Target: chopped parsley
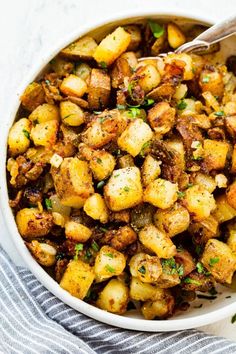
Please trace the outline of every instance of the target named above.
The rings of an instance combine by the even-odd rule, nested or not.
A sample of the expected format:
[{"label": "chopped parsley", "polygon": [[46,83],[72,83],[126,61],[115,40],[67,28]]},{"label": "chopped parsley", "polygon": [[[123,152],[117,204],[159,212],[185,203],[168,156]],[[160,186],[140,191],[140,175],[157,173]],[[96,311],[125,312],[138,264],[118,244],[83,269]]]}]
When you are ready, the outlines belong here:
[{"label": "chopped parsley", "polygon": [[99,252],[99,245],[95,242],[97,241],[93,241],[91,245],[92,249],[97,252],[98,250]]},{"label": "chopped parsley", "polygon": [[108,230],[108,229],[104,227],[100,227],[99,229],[103,232],[107,232]]},{"label": "chopped parsley", "polygon": [[90,249],[86,250],[85,257],[84,256],[85,260],[89,260],[92,256],[92,254],[90,250],[88,250]]},{"label": "chopped parsley", "polygon": [[152,32],[154,37],[156,38],[160,38],[164,33],[165,32],[164,27],[155,22],[151,20],[148,20],[148,23]]},{"label": "chopped parsley", "polygon": [[182,110],[183,110],[187,107],[187,103],[183,100],[181,100],[177,105],[177,109]]},{"label": "chopped parsley", "polygon": [[102,164],[102,160],[99,158],[96,159],[96,160],[98,164]]},{"label": "chopped parsley", "polygon": [[145,150],[150,147],[151,143],[151,141],[146,141],[148,142],[144,143],[141,149],[140,154],[141,157],[144,157]]},{"label": "chopped parsley", "polygon": [[142,105],[143,107],[147,107],[153,105],[155,101],[152,99],[145,99],[144,103]]},{"label": "chopped parsley", "polygon": [[[183,276],[184,272],[184,267],[181,263],[181,265],[176,264],[175,260],[173,257],[169,259],[165,259],[161,262],[164,269],[165,270],[163,270],[165,273],[170,275],[177,274],[180,276]],[[166,268],[172,268],[170,269],[165,269]]]},{"label": "chopped parsley", "polygon": [[27,139],[30,139],[30,133],[25,129],[22,130],[22,131]]},{"label": "chopped parsley", "polygon": [[132,93],[134,86],[134,82],[130,82],[128,85],[127,89],[129,94],[132,99],[133,96],[133,91]]},{"label": "chopped parsley", "polygon": [[139,117],[140,113],[140,109],[135,107],[131,107],[130,109],[129,107],[128,115],[132,117],[133,118],[137,118],[138,115]]},{"label": "chopped parsley", "polygon": [[145,266],[142,265],[138,270],[141,274],[146,274],[146,270]]},{"label": "chopped parsley", "polygon": [[106,264],[105,268],[108,272],[113,273],[115,273],[115,269],[108,264]]},{"label": "chopped parsley", "polygon": [[49,80],[47,79],[46,78],[45,82],[48,86],[49,85],[51,84]]},{"label": "chopped parsley", "polygon": [[208,76],[204,76],[202,79],[203,84],[204,83],[208,83],[210,81],[210,77]]},{"label": "chopped parsley", "polygon": [[204,272],[204,267],[201,262],[198,262],[196,265],[197,271],[199,274],[203,274]]},{"label": "chopped parsley", "polygon": [[103,181],[98,182],[97,187],[98,189],[103,188],[104,184],[105,186],[105,181],[101,180]]},{"label": "chopped parsley", "polygon": [[197,245],[195,249],[195,250],[198,256],[199,255],[200,255],[202,251],[202,246],[198,245]]},{"label": "chopped parsley", "polygon": [[184,279],[184,283],[189,284],[198,285],[196,286],[201,286],[202,285],[201,282],[198,281],[189,277],[188,277]]},{"label": "chopped parsley", "polygon": [[193,187],[194,184],[192,183],[188,183],[186,187],[186,188],[190,188]]},{"label": "chopped parsley", "polygon": [[124,105],[117,104],[117,106],[116,106],[118,110],[125,110],[126,108],[126,106]]},{"label": "chopped parsley", "polygon": [[83,250],[83,244],[79,243],[75,245],[75,249],[74,247],[75,253],[74,260],[78,260],[78,256],[79,252]]},{"label": "chopped parsley", "polygon": [[236,314],[234,314],[231,319],[231,322],[232,324],[236,322]]},{"label": "chopped parsley", "polygon": [[[102,113],[101,111],[93,111],[93,114],[98,115]],[[101,117],[100,119],[102,119]]]},{"label": "chopped parsley", "polygon": [[50,199],[46,198],[45,199],[45,203],[47,210],[51,210],[52,208],[52,203]]},{"label": "chopped parsley", "polygon": [[210,266],[212,266],[217,263],[219,262],[219,257],[214,257],[216,258],[210,258],[209,263]]},{"label": "chopped parsley", "polygon": [[177,195],[179,199],[181,199],[185,196],[185,192],[179,191],[177,191]]},{"label": "chopped parsley", "polygon": [[130,190],[131,189],[127,186],[126,186],[122,189],[126,192],[129,192]]},{"label": "chopped parsley", "polygon": [[106,253],[105,255],[110,258],[114,258],[113,254],[111,253]]},{"label": "chopped parsley", "polygon": [[215,112],[214,115],[218,117],[224,116],[225,115],[224,111],[217,111],[219,112]]},{"label": "chopped parsley", "polygon": [[99,63],[99,65],[102,69],[106,69],[107,67],[107,66],[106,62],[102,61]]}]

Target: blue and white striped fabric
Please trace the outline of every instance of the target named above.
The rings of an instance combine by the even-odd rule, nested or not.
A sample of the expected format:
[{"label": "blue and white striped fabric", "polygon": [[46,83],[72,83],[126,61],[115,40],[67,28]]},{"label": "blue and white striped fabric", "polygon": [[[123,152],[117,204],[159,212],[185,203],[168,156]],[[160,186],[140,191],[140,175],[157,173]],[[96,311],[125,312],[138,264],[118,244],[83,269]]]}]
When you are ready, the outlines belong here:
[{"label": "blue and white striped fabric", "polygon": [[119,329],[100,323],[81,314],[64,304],[44,288],[26,268],[17,268],[0,247],[0,353],[42,354],[72,354],[89,353],[116,354],[121,353],[150,354],[157,353],[170,354],[174,353],[189,354],[207,354],[211,353],[218,354],[236,353],[236,344],[226,339],[205,334],[197,330],[193,330],[165,333],[145,333]]}]

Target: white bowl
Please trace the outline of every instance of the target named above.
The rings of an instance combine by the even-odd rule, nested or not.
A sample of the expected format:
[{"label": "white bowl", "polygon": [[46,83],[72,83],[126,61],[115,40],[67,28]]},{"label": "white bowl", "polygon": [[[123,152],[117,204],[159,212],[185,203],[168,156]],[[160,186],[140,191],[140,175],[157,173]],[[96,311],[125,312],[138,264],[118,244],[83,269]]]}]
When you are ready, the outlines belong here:
[{"label": "white bowl", "polygon": [[[125,316],[121,316],[106,312],[74,297],[60,287],[58,283],[50,277],[34,259],[26,247],[17,229],[13,215],[8,203],[8,195],[6,179],[6,170],[5,166],[6,160],[7,139],[8,131],[14,120],[20,104],[19,95],[12,98],[12,112],[1,127],[0,151],[1,155],[0,168],[0,198],[2,211],[13,241],[17,248],[22,258],[28,267],[36,277],[48,290],[65,303],[80,312],[99,321],[115,326],[128,329],[154,332],[159,331],[169,331],[185,329],[206,325],[217,321],[233,314],[236,312],[236,293],[227,288],[221,288],[222,293],[218,295],[217,299],[213,301],[205,300],[196,300],[189,310],[167,320],[145,320],[134,312],[130,311]],[[143,10],[120,14],[106,20],[98,21],[94,21],[92,25],[81,28],[75,33],[69,35],[45,58],[40,58],[35,70],[31,72],[29,76],[22,85],[20,92],[42,72],[47,63],[63,48],[71,42],[90,31],[96,39],[107,33],[112,28],[118,25],[137,22],[144,18],[153,18],[165,20],[171,19],[180,23],[199,23],[209,25],[213,22],[206,18],[180,12],[173,13],[169,12],[153,14],[152,11]],[[231,39],[224,41],[224,46],[223,57],[232,54],[236,49],[236,43]],[[201,308],[196,308],[200,303],[204,303]]]}]

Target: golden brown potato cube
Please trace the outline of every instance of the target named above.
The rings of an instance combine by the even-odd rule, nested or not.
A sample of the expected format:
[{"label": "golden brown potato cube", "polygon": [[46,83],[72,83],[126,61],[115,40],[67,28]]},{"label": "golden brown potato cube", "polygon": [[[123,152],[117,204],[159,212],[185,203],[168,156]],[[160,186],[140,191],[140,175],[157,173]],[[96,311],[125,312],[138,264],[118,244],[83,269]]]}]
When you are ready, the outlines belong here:
[{"label": "golden brown potato cube", "polygon": [[108,105],[110,95],[111,87],[111,83],[110,76],[103,70],[93,68],[91,72],[90,83],[89,82],[88,93],[88,101],[90,109],[96,110],[100,110],[106,108]]},{"label": "golden brown potato cube", "polygon": [[124,26],[125,31],[129,33],[131,37],[131,40],[128,46],[127,51],[136,51],[140,44],[142,39],[141,32],[141,30],[139,26],[135,25],[126,25],[128,26]]},{"label": "golden brown potato cube", "polygon": [[32,112],[34,109],[45,102],[45,96],[43,88],[41,84],[36,82],[32,82],[32,83],[28,85],[21,97],[20,97],[22,105],[28,110]]},{"label": "golden brown potato cube", "polygon": [[139,239],[142,244],[157,255],[160,258],[169,258],[173,257],[176,253],[176,247],[168,236],[164,233],[156,228],[154,225],[151,224],[146,226],[139,232]]},{"label": "golden brown potato cube", "polygon": [[136,277],[132,277],[131,279],[130,288],[130,298],[134,300],[140,301],[144,301],[151,300],[153,301],[161,299],[164,297],[164,290],[160,288],[156,285],[148,283],[145,283]]},{"label": "golden brown potato cube", "polygon": [[44,103],[36,108],[29,116],[29,120],[36,124],[41,123],[47,122],[48,121],[55,120],[59,121],[60,119],[59,110],[57,106],[53,104]]},{"label": "golden brown potato cube", "polygon": [[121,168],[131,167],[135,166],[133,157],[131,155],[127,154],[122,156],[118,159],[118,167]]},{"label": "golden brown potato cube", "polygon": [[[133,243],[137,240],[137,235],[133,229],[129,226],[125,226],[121,227],[116,231],[113,230],[111,231],[113,235],[112,239],[110,241],[110,245],[117,250],[120,251],[124,250],[125,248]],[[124,221],[122,222],[127,221],[127,218],[129,218],[129,213],[127,216],[127,212],[123,212],[123,216],[121,212],[113,214],[120,214],[114,216],[117,217],[117,221]],[[120,216],[120,220],[119,219]]]},{"label": "golden brown potato cube", "polygon": [[87,91],[87,85],[85,81],[79,77],[73,74],[70,74],[70,75],[63,79],[63,80],[60,87],[61,92],[69,96],[82,97]]},{"label": "golden brown potato cube", "polygon": [[122,314],[126,311],[129,298],[129,292],[128,288],[125,284],[125,283],[118,279],[113,279],[109,281],[109,282],[100,293],[98,299],[96,303],[98,307],[106,311],[118,314]]},{"label": "golden brown potato cube", "polygon": [[16,222],[19,232],[23,238],[31,238],[42,237],[48,234],[50,231],[53,225],[53,218],[51,214],[45,211],[40,211],[36,208],[24,208],[17,212],[16,217]]},{"label": "golden brown potato cube", "polygon": [[176,54],[174,53],[168,55],[164,58],[164,62],[169,64],[173,64],[174,63],[175,65],[180,66],[176,64],[180,63],[178,62],[184,62],[182,63],[181,63],[181,67],[184,66],[183,80],[192,80],[194,76],[193,69],[193,62],[192,58],[189,54],[183,53]]},{"label": "golden brown potato cube", "polygon": [[77,105],[74,103],[70,101],[62,101],[60,104],[60,113],[62,122],[67,125],[72,126],[79,126],[84,123],[84,113],[82,109]]},{"label": "golden brown potato cube", "polygon": [[124,79],[132,76],[133,72],[133,70],[132,69],[136,67],[137,63],[137,59],[134,53],[132,52],[127,52],[123,54],[115,61],[115,62],[113,66],[111,74],[112,86],[113,88],[117,88],[121,85],[124,84]]},{"label": "golden brown potato cube", "polygon": [[60,76],[66,76],[71,73],[74,69],[74,63],[70,62],[69,61],[58,56],[57,56],[50,61],[50,65],[54,72]]},{"label": "golden brown potato cube", "polygon": [[118,27],[110,34],[105,37],[99,44],[95,51],[95,52],[93,56],[97,63],[102,65],[104,63],[108,66],[112,64],[122,53],[126,51],[131,41],[131,35],[127,32],[126,32],[124,28],[120,27]]},{"label": "golden brown potato cube", "polygon": [[142,175],[142,181],[144,186],[146,186],[148,185],[156,179],[161,173],[161,167],[160,169],[161,162],[156,160],[151,155],[147,155],[142,166],[142,171],[141,169]]},{"label": "golden brown potato cube", "polygon": [[56,143],[59,124],[57,120],[51,120],[49,121],[37,124],[32,128],[31,133],[31,137],[33,141],[36,146],[40,146],[51,147]]},{"label": "golden brown potato cube", "polygon": [[9,152],[11,156],[13,156],[24,153],[28,148],[30,144],[30,140],[31,122],[26,118],[21,118],[21,119],[14,123],[9,132],[8,138],[8,142]]},{"label": "golden brown potato cube", "polygon": [[169,139],[171,140],[166,140],[165,143],[169,148],[175,151],[178,159],[178,163],[179,167],[183,170],[185,169],[185,150],[184,145],[182,140],[178,139]]},{"label": "golden brown potato cube", "polygon": [[170,22],[167,26],[168,40],[170,46],[175,49],[177,48],[186,42],[186,38],[184,34],[179,27],[174,23]]},{"label": "golden brown potato cube", "polygon": [[87,199],[84,205],[84,210],[86,213],[88,215],[94,219],[94,220],[98,220],[102,223],[106,223],[108,220],[108,211],[105,203],[104,200],[100,194],[96,193],[95,193]]},{"label": "golden brown potato cube", "polygon": [[177,253],[175,256],[175,260],[179,267],[182,267],[183,270],[180,275],[181,277],[185,277],[186,276],[193,271],[196,267],[195,261],[192,255],[185,249],[179,248],[181,249],[178,249]]},{"label": "golden brown potato cube", "polygon": [[56,262],[56,253],[57,253],[56,249],[52,245],[45,243],[41,243],[36,240],[31,241],[33,242],[27,243],[27,246],[30,251],[33,255],[37,261],[37,262],[46,267],[50,267],[54,265]]},{"label": "golden brown potato cube", "polygon": [[71,220],[70,220],[66,222],[65,227],[65,232],[66,238],[70,239],[74,241],[83,243],[87,241],[90,237],[92,235],[92,231],[87,227],[75,221]]},{"label": "golden brown potato cube", "polygon": [[76,75],[82,79],[87,83],[89,83],[90,78],[92,69],[91,68],[87,63],[82,63],[84,62],[77,64],[73,72],[74,72],[75,76]]},{"label": "golden brown potato cube", "polygon": [[236,257],[236,231],[235,226],[232,226],[234,227],[229,230],[229,236],[227,240],[227,244],[232,251],[235,255]]},{"label": "golden brown potato cube", "polygon": [[71,260],[68,265],[64,273],[60,282],[60,286],[65,290],[69,292],[71,295],[76,297],[82,300],[86,295],[94,280],[95,276],[93,268],[88,265],[88,264],[83,262],[80,260]]},{"label": "golden brown potato cube", "polygon": [[231,284],[233,275],[236,270],[236,258],[232,251],[227,244],[215,239],[210,239],[207,243],[204,250],[201,260],[202,263],[205,267],[211,273],[215,280],[221,283]]},{"label": "golden brown potato cube", "polygon": [[82,161],[75,157],[76,158],[65,158],[62,163],[58,169],[54,168],[51,169],[51,173],[53,178],[56,191],[57,194],[60,199],[62,205],[64,205],[76,208],[81,208],[84,204],[86,200],[94,191],[92,183],[92,177],[89,171],[87,162]]},{"label": "golden brown potato cube", "polygon": [[148,111],[148,115],[147,118],[151,126],[157,134],[163,135],[170,131],[173,127],[175,123],[175,108],[170,107],[169,103],[167,102],[159,102],[152,108]]},{"label": "golden brown potato cube", "polygon": [[194,184],[196,184],[203,187],[204,188],[210,193],[211,193],[215,190],[216,186],[216,183],[214,178],[206,174],[200,173],[201,172],[197,173],[194,179]]},{"label": "golden brown potato cube", "polygon": [[162,289],[167,289],[175,286],[181,283],[181,280],[177,271],[170,266],[172,265],[168,265],[169,261],[167,258],[167,263],[165,266],[162,259],[162,273],[157,282],[156,283],[157,286]]},{"label": "golden brown potato cube", "polygon": [[150,92],[151,91],[158,86],[161,81],[161,77],[159,72],[156,66],[152,65],[153,64],[149,64],[147,65],[143,65],[138,68],[134,74],[140,77],[138,81],[138,83],[144,91],[146,93]]},{"label": "golden brown potato cube", "polygon": [[136,167],[126,167],[128,168],[119,169],[114,171],[108,182],[104,188],[104,196],[107,204],[109,208],[113,211],[118,211],[136,206],[137,205],[142,202],[142,193],[143,193],[142,189],[140,173],[139,169]]},{"label": "golden brown potato cube", "polygon": [[89,162],[89,166],[93,174],[94,178],[100,181],[109,177],[114,169],[116,163],[115,162],[115,158],[111,154],[106,151],[100,150],[102,151],[95,151],[90,161]]},{"label": "golden brown potato cube", "polygon": [[[226,127],[228,131],[231,136],[231,137],[235,138],[236,136],[236,115],[232,116],[225,117],[225,121]],[[236,105],[236,102],[235,103]]]},{"label": "golden brown potato cube", "polygon": [[173,310],[174,306],[174,297],[169,294],[162,299],[154,301],[148,301],[143,304],[141,308],[141,311],[146,320],[150,320],[156,318],[154,317],[161,318],[165,318],[171,315],[172,315]]},{"label": "golden brown potato cube", "polygon": [[217,170],[224,169],[226,162],[227,154],[229,150],[229,144],[226,142],[215,140],[205,139],[203,144],[204,150],[204,163],[207,167],[209,171],[212,170]]},{"label": "golden brown potato cube", "polygon": [[91,60],[97,47],[97,43],[96,42],[92,37],[88,36],[85,36],[72,43],[61,51],[60,54],[67,58],[76,59]]},{"label": "golden brown potato cube", "polygon": [[159,258],[155,256],[151,256],[145,253],[138,253],[133,256],[132,257],[129,263],[130,271],[130,272],[132,276],[137,278],[141,281],[145,283],[152,283],[157,281],[162,273],[162,268],[161,263]]},{"label": "golden brown potato cube", "polygon": [[232,219],[236,216],[236,209],[235,209],[228,203],[227,198],[225,194],[221,195],[216,197],[216,208],[213,213],[213,215],[219,223],[224,223],[222,222],[228,221]]},{"label": "golden brown potato cube", "polygon": [[148,124],[147,124],[141,119],[135,119],[137,120],[132,121],[118,139],[118,145],[121,149],[126,151],[131,155],[134,157],[138,155],[142,149],[144,145],[145,144],[151,140],[153,136],[153,133],[151,129]]},{"label": "golden brown potato cube", "polygon": [[154,181],[150,183],[147,187],[144,192],[143,200],[146,202],[150,203],[157,207],[162,209],[166,209],[170,207],[174,204],[178,197],[177,192],[178,192],[178,188],[177,184],[172,183],[169,181],[159,178]]},{"label": "golden brown potato cube", "polygon": [[197,222],[191,223],[188,230],[190,234],[194,236],[199,243],[204,243],[204,244],[211,238],[220,236],[219,235],[219,223],[217,219],[212,215],[209,216],[209,217],[205,219],[200,222]]},{"label": "golden brown potato cube", "polygon": [[120,275],[123,271],[126,265],[126,259],[124,255],[120,252],[109,246],[103,246],[99,251],[99,252],[96,257],[95,262],[94,269],[96,277],[96,281],[99,282],[103,281],[110,278],[110,277]]},{"label": "golden brown potato cube", "polygon": [[154,222],[157,228],[163,232],[165,232],[167,236],[172,237],[188,229],[190,221],[190,216],[186,208],[177,203],[176,203],[169,209],[164,210],[158,209],[156,212],[154,216]]},{"label": "golden brown potato cube", "polygon": [[226,198],[228,203],[232,208],[236,209],[236,181],[232,183],[228,188],[226,194]]},{"label": "golden brown potato cube", "polygon": [[210,214],[216,207],[214,196],[207,191],[207,190],[200,186],[196,185],[195,185],[190,188],[189,188],[185,191],[185,195],[183,201],[184,205],[192,216],[194,221],[201,221],[207,218]]},{"label": "golden brown potato cube", "polygon": [[217,71],[211,71],[207,69],[203,70],[202,69],[199,79],[199,84],[202,91],[202,92],[209,91],[213,96],[217,96],[221,97],[223,95],[224,87],[223,77],[221,73]]}]

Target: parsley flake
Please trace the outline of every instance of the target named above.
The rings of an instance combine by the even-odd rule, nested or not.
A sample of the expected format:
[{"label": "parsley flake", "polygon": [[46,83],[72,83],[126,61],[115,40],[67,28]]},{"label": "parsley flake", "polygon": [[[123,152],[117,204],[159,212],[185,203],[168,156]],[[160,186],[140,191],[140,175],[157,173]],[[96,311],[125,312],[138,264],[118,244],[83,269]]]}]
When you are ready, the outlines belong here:
[{"label": "parsley flake", "polygon": [[185,192],[179,191],[177,191],[177,195],[179,199],[181,199],[185,196]]},{"label": "parsley flake", "polygon": [[215,116],[220,117],[225,115],[224,111],[218,111],[214,113]]},{"label": "parsley flake", "polygon": [[52,203],[50,199],[46,198],[45,201],[45,203],[47,210],[51,210],[52,208]]},{"label": "parsley flake", "polygon": [[97,241],[93,241],[91,245],[92,249],[97,252],[98,250],[99,252],[99,245],[95,242]]},{"label": "parsley flake", "polygon": [[214,257],[216,258],[210,258],[209,263],[210,266],[212,266],[217,263],[219,262],[219,257]]},{"label": "parsley flake", "polygon": [[148,20],[148,23],[152,32],[154,37],[156,38],[160,38],[164,33],[165,32],[164,27],[155,22],[151,20]]},{"label": "parsley flake", "polygon": [[208,83],[210,81],[210,77],[208,76],[204,76],[202,79],[203,84],[204,83]]},{"label": "parsley flake", "polygon": [[104,184],[105,186],[105,181],[101,180],[103,181],[98,182],[97,187],[99,189],[103,188]]},{"label": "parsley flake", "polygon": [[146,270],[145,266],[142,265],[138,270],[141,274],[146,274]]},{"label": "parsley flake", "polygon": [[30,139],[30,133],[25,129],[22,130],[22,131],[27,139]]},{"label": "parsley flake", "polygon": [[177,109],[182,110],[183,110],[187,107],[187,103],[183,100],[181,100],[177,105]]},{"label": "parsley flake", "polygon": [[108,272],[113,273],[115,273],[115,269],[108,264],[106,264],[105,268]]}]

